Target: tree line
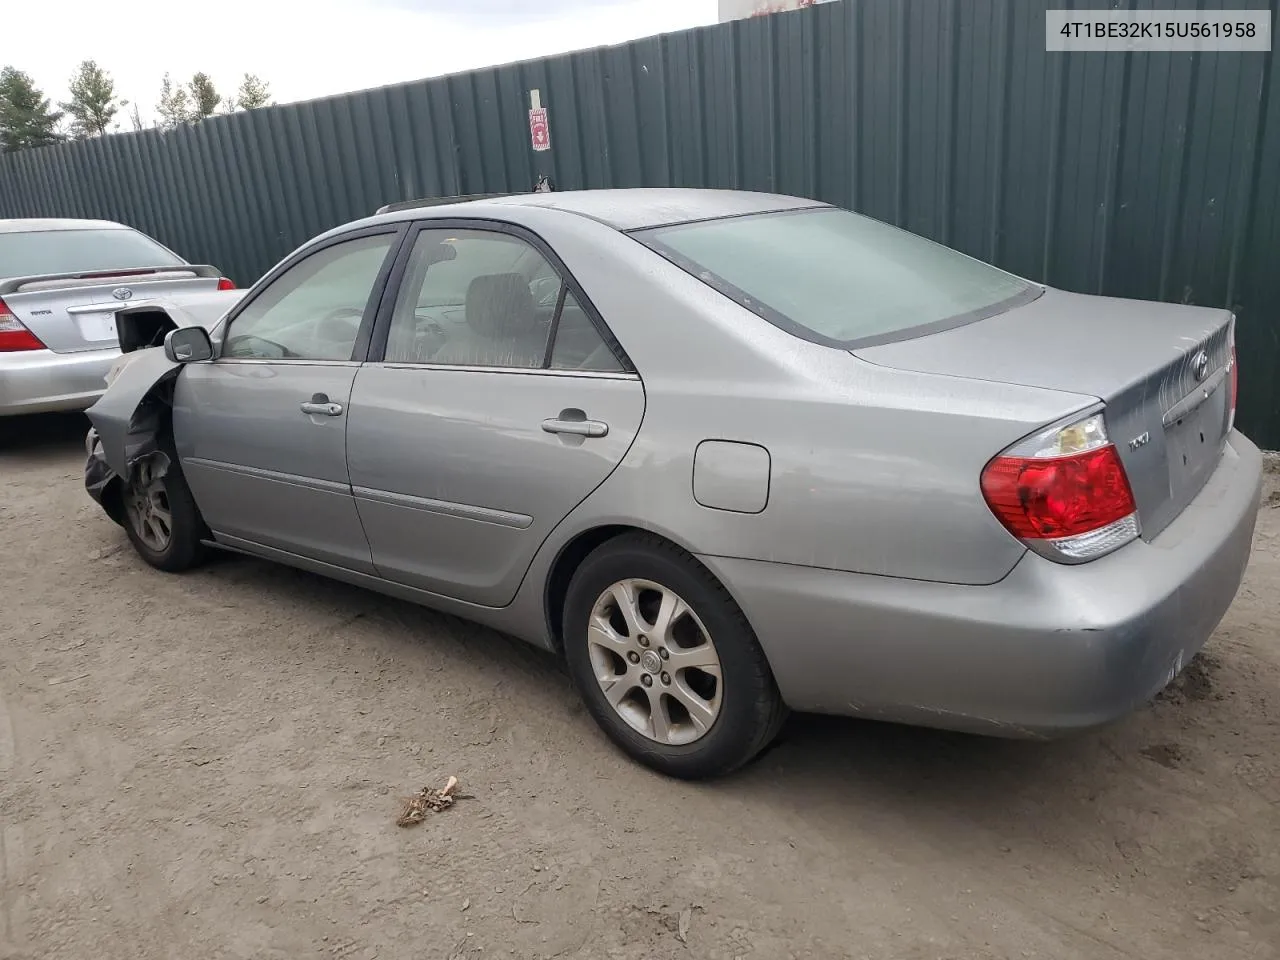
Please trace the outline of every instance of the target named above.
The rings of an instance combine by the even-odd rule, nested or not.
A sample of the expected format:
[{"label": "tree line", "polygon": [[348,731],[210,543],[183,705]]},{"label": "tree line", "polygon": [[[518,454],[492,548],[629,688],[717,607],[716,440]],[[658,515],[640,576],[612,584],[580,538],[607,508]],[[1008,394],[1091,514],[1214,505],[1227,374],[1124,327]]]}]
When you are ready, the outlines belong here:
[{"label": "tree line", "polygon": [[[9,65],[0,70],[0,153],[48,145],[70,139],[86,139],[122,129],[117,117],[121,113],[135,131],[146,127],[137,104],[116,95],[114,79],[92,59],[81,62],[69,84],[70,99],[54,106],[28,74]],[[222,96],[208,75],[200,71],[185,83],[175,83],[167,72],[163,77],[154,125],[163,129],[200,121],[215,114],[255,109],[272,104],[269,84],[254,74],[245,74],[234,94]]]}]

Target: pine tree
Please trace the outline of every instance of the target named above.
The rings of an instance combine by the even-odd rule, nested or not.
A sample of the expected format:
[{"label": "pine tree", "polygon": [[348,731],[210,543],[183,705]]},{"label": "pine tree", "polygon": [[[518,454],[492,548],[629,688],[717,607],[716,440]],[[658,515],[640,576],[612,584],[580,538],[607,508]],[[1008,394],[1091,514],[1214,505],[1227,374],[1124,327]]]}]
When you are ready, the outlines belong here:
[{"label": "pine tree", "polygon": [[0,72],[0,150],[7,152],[52,144],[65,139],[56,129],[63,113],[51,110],[50,102],[36,86],[28,74],[7,65]]},{"label": "pine tree", "polygon": [[270,105],[272,101],[269,85],[255,75],[245,73],[235,97],[229,100],[230,109],[251,110]]},{"label": "pine tree", "polygon": [[198,72],[193,77],[188,86],[192,110],[192,119],[197,120],[203,119],[213,115],[221,99],[208,75],[202,72]]},{"label": "pine tree", "polygon": [[110,76],[91,59],[82,62],[69,84],[71,100],[59,104],[72,119],[71,131],[73,136],[80,138],[104,134],[119,108],[114,93],[114,83]]},{"label": "pine tree", "polygon": [[163,77],[160,97],[155,109],[159,117],[159,125],[163,128],[173,128],[183,123],[190,122],[194,117],[189,95],[185,87],[181,86],[174,87],[168,73]]}]

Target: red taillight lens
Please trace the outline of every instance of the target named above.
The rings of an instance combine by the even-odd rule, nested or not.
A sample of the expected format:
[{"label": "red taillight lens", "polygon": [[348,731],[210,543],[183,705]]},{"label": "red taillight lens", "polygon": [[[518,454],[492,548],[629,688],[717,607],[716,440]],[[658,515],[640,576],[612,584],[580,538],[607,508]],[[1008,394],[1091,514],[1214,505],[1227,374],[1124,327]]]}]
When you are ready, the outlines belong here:
[{"label": "red taillight lens", "polygon": [[222,277],[218,280],[217,287],[217,291],[229,291],[237,289],[234,283],[231,279],[226,277]]},{"label": "red taillight lens", "polygon": [[18,320],[0,299],[0,352],[12,352],[45,349],[45,345]]},{"label": "red taillight lens", "polygon": [[1102,556],[1135,539],[1140,534],[1136,505],[1119,453],[1109,439],[1102,413],[1095,413],[1064,425],[1054,425],[1022,441],[990,461],[981,473],[980,486],[988,506],[1007,529],[1037,553],[1059,562],[1079,563]]},{"label": "red taillight lens", "polygon": [[1234,426],[1234,417],[1237,409],[1238,399],[1238,351],[1233,340],[1232,347],[1232,353],[1230,379],[1230,387],[1231,391],[1230,404],[1230,418],[1229,429]]},{"label": "red taillight lens", "polygon": [[1135,513],[1135,503],[1124,469],[1114,445],[1109,445],[1067,457],[1048,458],[998,457],[989,463],[982,475],[982,490],[991,509],[1006,527],[1020,539],[1057,539],[1089,533]]}]

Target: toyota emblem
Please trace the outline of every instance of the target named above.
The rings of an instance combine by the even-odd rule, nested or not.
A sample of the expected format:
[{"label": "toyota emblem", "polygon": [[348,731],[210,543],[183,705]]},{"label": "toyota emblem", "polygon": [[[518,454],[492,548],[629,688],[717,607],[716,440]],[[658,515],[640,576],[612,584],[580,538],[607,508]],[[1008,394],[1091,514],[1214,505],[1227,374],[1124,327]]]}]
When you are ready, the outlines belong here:
[{"label": "toyota emblem", "polygon": [[1197,382],[1203,381],[1209,373],[1209,361],[1206,352],[1202,350],[1197,352],[1192,360],[1192,371]]},{"label": "toyota emblem", "polygon": [[129,288],[123,286],[112,291],[112,295],[114,299],[121,301],[129,300],[133,295],[133,291]]}]

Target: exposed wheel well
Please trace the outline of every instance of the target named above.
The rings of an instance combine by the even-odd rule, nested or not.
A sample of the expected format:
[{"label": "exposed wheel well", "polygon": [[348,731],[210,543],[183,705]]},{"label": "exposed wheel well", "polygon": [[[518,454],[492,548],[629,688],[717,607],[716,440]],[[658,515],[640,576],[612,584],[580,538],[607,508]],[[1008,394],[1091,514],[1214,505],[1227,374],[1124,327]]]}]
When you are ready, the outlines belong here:
[{"label": "exposed wheel well", "polygon": [[570,582],[580,565],[590,553],[608,541],[626,534],[638,533],[661,539],[687,555],[687,549],[671,540],[644,528],[625,524],[617,524],[598,527],[582,532],[564,546],[552,566],[545,590],[545,607],[548,625],[557,652],[563,654],[563,612]]},{"label": "exposed wheel well", "polygon": [[642,532],[640,528],[624,525],[611,525],[591,529],[580,534],[564,546],[552,566],[545,590],[545,601],[547,620],[557,652],[563,653],[563,609],[570,581],[583,560],[595,549],[610,539],[629,532]]},{"label": "exposed wheel well", "polygon": [[119,525],[124,526],[126,522],[123,500],[123,482],[119,476],[113,476],[103,489],[101,494],[102,498],[101,506],[108,517]]},{"label": "exposed wheel well", "polygon": [[[175,381],[173,377],[168,377],[153,385],[139,402],[133,413],[129,427],[129,437],[139,447],[145,447],[144,457],[157,450],[162,450],[173,445],[172,405]],[[101,506],[111,519],[123,527],[127,521],[124,508],[125,478],[113,473],[101,491]]]}]

